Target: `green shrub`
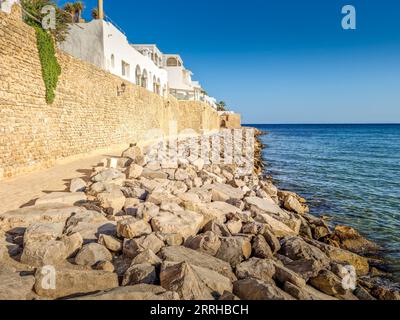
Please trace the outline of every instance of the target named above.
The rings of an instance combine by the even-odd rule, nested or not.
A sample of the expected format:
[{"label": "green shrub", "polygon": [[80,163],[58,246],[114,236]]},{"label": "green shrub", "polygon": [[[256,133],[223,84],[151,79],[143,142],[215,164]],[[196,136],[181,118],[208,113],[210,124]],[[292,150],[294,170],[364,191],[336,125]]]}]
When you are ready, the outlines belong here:
[{"label": "green shrub", "polygon": [[46,90],[46,102],[49,104],[53,104],[55,97],[55,91],[58,82],[58,78],[61,73],[61,68],[58,62],[55,54],[55,50],[54,41],[52,37],[48,32],[37,26],[34,27],[36,31],[37,39],[37,44],[42,70],[42,76],[45,84]]}]

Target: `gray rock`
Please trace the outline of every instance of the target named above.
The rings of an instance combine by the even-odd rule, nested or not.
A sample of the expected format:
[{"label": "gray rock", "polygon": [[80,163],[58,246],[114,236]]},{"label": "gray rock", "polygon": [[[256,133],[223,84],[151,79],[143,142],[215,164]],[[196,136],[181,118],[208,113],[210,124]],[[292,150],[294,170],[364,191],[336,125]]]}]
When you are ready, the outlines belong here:
[{"label": "gray rock", "polygon": [[241,299],[244,300],[294,300],[294,298],[273,284],[264,282],[263,281],[251,278],[240,280],[233,283],[233,293]]},{"label": "gray rock", "polygon": [[124,207],[126,200],[125,196],[124,195],[121,190],[117,189],[115,189],[110,192],[106,192],[98,194],[97,198],[100,203],[101,207],[105,209],[108,214],[114,215],[120,212]]},{"label": "gray rock", "polygon": [[253,240],[252,246],[253,254],[255,257],[263,259],[272,258],[273,258],[273,253],[267,242],[263,236],[264,235],[257,235]]},{"label": "gray rock", "polygon": [[181,212],[165,212],[153,218],[151,222],[152,227],[155,232],[180,234],[184,239],[188,239],[189,237],[197,234],[203,224],[203,216],[195,212],[189,211],[183,211]]},{"label": "gray rock", "polygon": [[132,261],[132,265],[141,264],[149,264],[155,266],[159,266],[162,262],[162,261],[152,250],[148,249],[146,249],[146,250],[138,254]]},{"label": "gray rock", "polygon": [[111,182],[114,180],[120,179],[124,179],[127,177],[122,172],[117,169],[113,168],[110,168],[103,171],[102,171],[93,177],[92,180],[94,182]]},{"label": "gray rock", "polygon": [[216,255],[221,245],[221,242],[218,236],[214,233],[210,231],[207,232],[203,234],[200,234],[194,237],[190,237],[185,243],[185,246],[194,250],[195,250],[214,256]]},{"label": "gray rock", "polygon": [[236,266],[236,275],[238,279],[254,278],[257,279],[262,280],[268,283],[272,283],[272,278],[275,273],[275,267],[274,263],[270,260],[254,258],[252,258],[247,261],[243,262]]},{"label": "gray rock", "polygon": [[109,250],[113,252],[118,252],[122,251],[122,242],[114,237],[103,234],[102,233],[99,237],[98,243],[104,246]]},{"label": "gray rock", "polygon": [[31,300],[33,296],[33,292],[32,290],[36,279],[32,276],[21,277],[20,275],[14,272],[5,272],[2,270],[3,272],[0,271],[0,300],[4,301],[5,300]]},{"label": "gray rock", "polygon": [[71,180],[69,191],[72,192],[83,192],[86,190],[87,186],[86,182],[83,179],[79,178],[75,178]]},{"label": "gray rock", "polygon": [[158,279],[156,271],[154,265],[148,264],[135,264],[128,269],[124,275],[122,282],[122,286],[134,285],[139,284],[156,284]]},{"label": "gray rock", "polygon": [[214,300],[210,290],[207,286],[199,277],[196,273],[191,265],[186,262],[182,262],[177,264],[163,268],[160,273],[160,278],[161,286],[167,290],[177,292],[182,300]]},{"label": "gray rock", "polygon": [[124,242],[123,246],[123,250],[124,254],[130,257],[134,258],[139,254],[149,249],[156,254],[165,246],[164,242],[160,239],[153,233],[146,236],[129,240],[127,238]]},{"label": "gray rock", "polygon": [[136,237],[138,237],[149,234],[153,231],[151,227],[146,221],[133,218],[129,218],[118,222],[117,225],[117,232],[119,236],[128,239],[132,239]]},{"label": "gray rock", "polygon": [[112,301],[146,301],[169,300],[179,300],[179,295],[175,292],[167,291],[163,288],[158,286],[144,284],[140,284],[140,285],[121,287],[91,295],[86,296],[75,299],[76,300],[81,300]]},{"label": "gray rock", "polygon": [[36,206],[52,204],[60,204],[73,206],[74,205],[78,205],[82,203],[87,201],[87,198],[84,192],[53,192],[39,198],[35,203]]},{"label": "gray rock", "polygon": [[229,263],[234,267],[235,266],[240,263],[244,260],[248,259],[251,255],[252,249],[250,241],[244,237],[235,236],[233,237],[221,238],[221,245],[216,255],[216,257]]},{"label": "gray rock", "polygon": [[107,248],[97,243],[92,243],[85,245],[78,253],[75,259],[75,263],[78,265],[87,266],[93,266],[97,263],[101,261],[112,261],[112,257],[111,253],[107,250]]},{"label": "gray rock", "polygon": [[210,188],[212,191],[212,200],[215,201],[220,201],[225,202],[229,200],[230,199],[242,200],[244,196],[244,192],[241,189],[232,187],[232,186],[226,184],[216,183],[218,184],[211,185]]},{"label": "gray rock", "polygon": [[181,262],[186,261],[193,265],[212,270],[223,275],[228,278],[232,281],[236,280],[236,277],[232,271],[230,264],[224,261],[206,254],[187,248],[180,246],[174,246],[170,247],[166,247],[162,248],[159,254],[160,258],[166,261],[177,262]]},{"label": "gray rock", "polygon": [[306,282],[302,277],[291,270],[283,266],[282,266],[278,263],[274,263],[275,267],[275,272],[274,279],[275,279],[282,284],[286,283],[284,282],[289,282],[297,286],[298,287],[303,288],[306,286]]},{"label": "gray rock", "polygon": [[52,276],[46,268],[40,268],[36,271],[35,278],[35,285],[34,287],[37,294],[42,297],[55,299],[64,297],[68,297],[72,295],[90,293],[114,288],[118,287],[118,278],[117,274],[103,271],[87,270],[57,269],[55,271],[55,287],[51,286],[51,282],[49,283],[48,278]]}]

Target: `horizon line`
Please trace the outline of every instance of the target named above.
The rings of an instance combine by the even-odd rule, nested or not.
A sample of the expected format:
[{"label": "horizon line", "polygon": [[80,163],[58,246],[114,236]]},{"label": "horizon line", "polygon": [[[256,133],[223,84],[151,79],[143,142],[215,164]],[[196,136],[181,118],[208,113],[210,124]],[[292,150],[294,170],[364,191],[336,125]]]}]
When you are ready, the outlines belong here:
[{"label": "horizon line", "polygon": [[330,122],[322,123],[324,122],[318,123],[319,122],[313,123],[309,123],[305,122],[303,123],[299,122],[295,122],[291,123],[291,122],[286,123],[282,122],[276,123],[245,123],[241,124],[244,126],[249,125],[400,125],[400,122],[379,122],[375,123],[371,122],[367,122],[363,123],[364,122],[357,123],[347,122],[339,123],[341,122],[335,123],[337,122],[328,123]]}]

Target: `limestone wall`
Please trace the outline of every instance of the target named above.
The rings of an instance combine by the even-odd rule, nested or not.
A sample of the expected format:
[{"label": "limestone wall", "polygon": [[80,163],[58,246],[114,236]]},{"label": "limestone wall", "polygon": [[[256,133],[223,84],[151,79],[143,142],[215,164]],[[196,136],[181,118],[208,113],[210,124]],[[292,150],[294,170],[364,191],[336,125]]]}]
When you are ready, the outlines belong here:
[{"label": "limestone wall", "polygon": [[45,103],[45,89],[41,74],[41,68],[36,45],[36,38],[34,30],[22,22],[19,6],[14,6],[10,15],[0,11],[0,178],[9,177],[52,165],[56,160],[107,147],[141,141],[149,129],[160,128],[167,134],[170,121],[175,120],[179,130],[191,128],[197,131],[218,129],[220,122],[217,112],[204,103],[198,102],[179,101],[171,96],[167,99],[163,98],[144,89],[126,82],[126,91],[119,96],[117,88],[125,81],[92,65],[76,59],[62,52],[57,53],[62,72],[56,92],[56,100],[51,106]]},{"label": "limestone wall", "polygon": [[222,113],[220,116],[220,125],[222,128],[233,129],[237,129],[241,127],[241,115],[236,113]]}]

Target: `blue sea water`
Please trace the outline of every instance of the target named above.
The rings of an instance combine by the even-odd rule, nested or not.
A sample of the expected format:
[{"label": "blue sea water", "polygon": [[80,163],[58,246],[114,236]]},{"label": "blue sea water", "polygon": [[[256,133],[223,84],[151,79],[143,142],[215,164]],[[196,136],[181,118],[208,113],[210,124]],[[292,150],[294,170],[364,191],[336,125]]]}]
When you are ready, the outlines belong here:
[{"label": "blue sea water", "polygon": [[328,215],[333,218],[333,222],[354,227],[365,236],[382,246],[384,257],[390,261],[391,270],[398,278],[400,274],[400,125],[254,125],[254,127],[267,131],[268,135],[262,137],[262,142],[268,146],[264,150],[264,157],[267,163],[266,173],[272,176],[279,188],[297,192],[308,200],[312,215]]}]

